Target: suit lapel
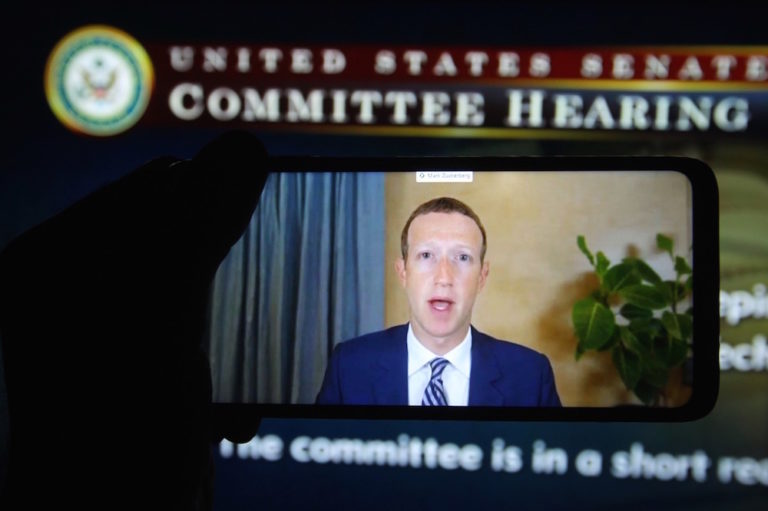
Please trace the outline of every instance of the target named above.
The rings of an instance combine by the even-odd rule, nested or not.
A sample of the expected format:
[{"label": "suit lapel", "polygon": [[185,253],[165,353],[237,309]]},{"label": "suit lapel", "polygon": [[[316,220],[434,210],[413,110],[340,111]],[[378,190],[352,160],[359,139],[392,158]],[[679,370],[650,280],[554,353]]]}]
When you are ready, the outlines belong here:
[{"label": "suit lapel", "polygon": [[472,406],[500,406],[504,404],[504,395],[497,387],[495,383],[501,378],[502,374],[491,351],[491,344],[484,335],[472,327],[471,369],[468,404]]},{"label": "suit lapel", "polygon": [[407,324],[387,330],[386,335],[385,350],[381,352],[372,371],[371,380],[374,403],[384,405],[408,405],[407,352]]}]

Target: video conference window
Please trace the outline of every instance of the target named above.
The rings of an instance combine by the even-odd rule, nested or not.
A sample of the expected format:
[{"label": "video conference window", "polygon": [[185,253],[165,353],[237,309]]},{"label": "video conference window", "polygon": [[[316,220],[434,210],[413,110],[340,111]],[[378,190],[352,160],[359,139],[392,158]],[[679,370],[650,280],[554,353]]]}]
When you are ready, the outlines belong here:
[{"label": "video conference window", "polygon": [[560,407],[613,407],[622,405],[683,406],[690,398],[692,238],[692,191],[686,175],[672,171],[485,172],[459,171],[387,172],[310,172],[271,173],[249,227],[219,268],[212,293],[210,351],[215,403]]}]

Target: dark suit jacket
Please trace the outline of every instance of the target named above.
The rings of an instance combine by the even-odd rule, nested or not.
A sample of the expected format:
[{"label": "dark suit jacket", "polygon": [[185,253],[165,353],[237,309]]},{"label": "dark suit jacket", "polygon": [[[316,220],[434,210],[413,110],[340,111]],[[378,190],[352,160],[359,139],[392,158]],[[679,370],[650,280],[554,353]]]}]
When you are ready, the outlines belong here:
[{"label": "dark suit jacket", "polygon": [[[407,346],[407,336],[408,324],[362,336],[339,344],[335,347],[327,368],[322,386],[316,400],[317,404],[398,405],[408,405]],[[545,356],[531,349],[509,342],[497,340],[472,328],[471,368],[468,404],[476,406],[516,406],[525,407],[548,406],[561,406],[550,364]]]}]

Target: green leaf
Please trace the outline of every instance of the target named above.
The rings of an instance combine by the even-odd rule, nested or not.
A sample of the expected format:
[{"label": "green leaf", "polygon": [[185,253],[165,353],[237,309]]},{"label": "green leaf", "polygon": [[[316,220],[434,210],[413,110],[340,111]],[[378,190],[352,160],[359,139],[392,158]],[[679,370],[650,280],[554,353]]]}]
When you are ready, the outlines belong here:
[{"label": "green leaf", "polygon": [[673,255],[674,245],[672,239],[664,235],[659,233],[656,239],[657,243],[657,247],[661,250],[663,250],[669,253],[670,257],[674,257]]},{"label": "green leaf", "polygon": [[601,277],[606,273],[606,271],[610,265],[610,261],[607,258],[602,251],[597,251],[597,262],[595,266],[597,274]]},{"label": "green leaf", "polygon": [[650,385],[659,389],[661,389],[666,385],[668,377],[668,370],[665,363],[655,358],[647,358],[643,366],[641,379]]},{"label": "green leaf", "polygon": [[639,276],[635,272],[633,266],[621,263],[611,267],[605,274],[603,280],[603,285],[606,292],[611,293],[616,292],[630,285],[639,284],[640,280]]},{"label": "green leaf", "polygon": [[630,320],[628,327],[635,337],[639,339],[639,341],[648,346],[650,346],[650,341],[654,332],[651,331],[651,320],[654,318],[637,318]]},{"label": "green leaf", "polygon": [[585,352],[585,350],[583,347],[581,342],[580,341],[577,345],[574,356],[576,361],[577,361],[582,357]]},{"label": "green leaf", "polygon": [[627,388],[631,390],[635,388],[641,377],[641,364],[640,357],[631,351],[624,349],[621,345],[617,345],[612,352],[612,358],[622,380]]},{"label": "green leaf", "polygon": [[692,322],[693,322],[692,314],[688,312],[684,313],[679,313],[675,316],[677,316],[678,323],[680,327],[681,337],[683,341],[687,341],[692,336],[693,326]]},{"label": "green leaf", "polygon": [[621,326],[619,329],[619,336],[624,347],[638,355],[642,358],[645,358],[650,356],[649,348],[642,344],[638,338],[631,330],[628,326]]},{"label": "green leaf", "polygon": [[691,293],[686,290],[685,285],[681,283],[673,281],[665,281],[655,286],[663,295],[669,306],[678,303]]},{"label": "green leaf", "polygon": [[656,339],[664,328],[663,325],[659,319],[651,317],[652,318],[640,318],[631,320],[628,327],[633,334],[637,337],[639,341],[650,348],[654,339]]},{"label": "green leaf", "polygon": [[598,351],[606,351],[613,348],[620,340],[620,335],[619,328],[614,328],[613,333],[607,343],[606,343],[599,348],[598,347]]},{"label": "green leaf", "polygon": [[678,302],[685,297],[687,293],[683,284],[671,280],[667,280],[656,284],[653,286],[662,294],[668,306]]},{"label": "green leaf", "polygon": [[670,338],[676,339],[682,341],[687,341],[692,334],[692,316],[690,313],[676,314],[665,310],[661,320],[669,334]]},{"label": "green leaf", "polygon": [[628,302],[639,307],[653,309],[662,309],[667,303],[665,296],[652,286],[644,284],[636,284],[625,287],[618,292],[621,297]]},{"label": "green leaf", "polygon": [[661,278],[655,271],[655,270],[642,260],[637,258],[628,258],[624,260],[627,264],[631,264],[636,270],[639,276],[644,280],[653,284],[661,282]]},{"label": "green leaf", "polygon": [[668,349],[668,345],[671,338],[668,335],[666,330],[663,326],[662,329],[657,337],[653,340],[652,344],[652,348],[653,356],[659,358],[659,363],[661,364],[663,360]]},{"label": "green leaf", "polygon": [[665,311],[662,316],[661,320],[665,327],[668,333],[670,338],[681,340],[683,339],[680,326],[677,315],[669,311]]},{"label": "green leaf", "polygon": [[613,312],[605,306],[592,298],[586,298],[575,303],[572,310],[572,319],[576,333],[584,349],[598,349],[611,340],[612,335],[615,327],[615,320]]},{"label": "green leaf", "polygon": [[674,267],[676,272],[680,275],[691,274],[692,270],[685,259],[678,255],[675,259],[675,265]]},{"label": "green leaf", "polygon": [[693,275],[689,276],[684,285],[687,292],[692,292],[693,290]]},{"label": "green leaf", "polygon": [[670,305],[675,302],[674,297],[674,281],[664,281],[655,284],[654,286],[659,292],[663,297],[666,303]]},{"label": "green leaf", "polygon": [[687,342],[673,339],[669,343],[666,355],[666,363],[668,367],[676,367],[682,364],[686,359],[688,352],[688,347]]},{"label": "green leaf", "polygon": [[651,309],[641,307],[628,303],[621,307],[619,312],[625,319],[631,320],[641,318],[648,318],[652,317],[653,313]]},{"label": "green leaf", "polygon": [[577,238],[577,243],[580,250],[587,258],[589,260],[590,264],[594,266],[595,264],[594,258],[592,254],[589,250],[586,243],[585,239],[583,235],[579,235]]}]

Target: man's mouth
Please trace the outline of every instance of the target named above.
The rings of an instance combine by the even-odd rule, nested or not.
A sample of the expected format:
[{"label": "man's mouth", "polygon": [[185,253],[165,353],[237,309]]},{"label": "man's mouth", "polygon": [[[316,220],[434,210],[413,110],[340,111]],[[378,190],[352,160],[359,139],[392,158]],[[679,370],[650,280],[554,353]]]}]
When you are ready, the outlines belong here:
[{"label": "man's mouth", "polygon": [[454,303],[452,300],[440,298],[435,298],[428,301],[432,309],[441,312],[448,311]]}]

